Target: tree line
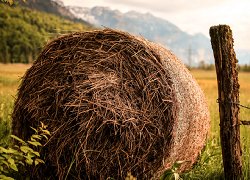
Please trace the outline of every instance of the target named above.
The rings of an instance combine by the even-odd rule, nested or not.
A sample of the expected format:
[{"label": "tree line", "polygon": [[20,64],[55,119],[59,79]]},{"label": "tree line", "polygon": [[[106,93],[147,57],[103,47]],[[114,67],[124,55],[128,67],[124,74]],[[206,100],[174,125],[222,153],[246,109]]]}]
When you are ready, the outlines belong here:
[{"label": "tree line", "polygon": [[36,57],[48,40],[61,34],[74,31],[84,31],[90,29],[90,27],[81,23],[76,23],[51,14],[41,12],[18,6],[10,6],[4,3],[0,3],[0,43],[0,63],[31,63]]}]

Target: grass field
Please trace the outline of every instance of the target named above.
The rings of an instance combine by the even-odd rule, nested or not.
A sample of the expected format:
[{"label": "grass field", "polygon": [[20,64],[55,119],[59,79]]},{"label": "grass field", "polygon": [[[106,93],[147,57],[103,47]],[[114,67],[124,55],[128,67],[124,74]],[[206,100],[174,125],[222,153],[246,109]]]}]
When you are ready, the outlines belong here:
[{"label": "grass field", "polygon": [[11,114],[13,107],[15,97],[18,87],[19,83],[21,82],[21,78],[27,69],[30,65],[17,64],[13,65],[9,64],[0,64],[0,144],[4,144],[8,143],[8,137],[10,133],[11,119]]},{"label": "grass field", "polygon": [[[217,87],[216,76],[215,71],[192,70],[192,73],[205,93],[209,107],[211,116],[211,127],[209,137],[207,141],[207,145],[204,150],[201,157],[197,163],[194,167],[192,171],[186,173],[181,175],[183,179],[221,179],[223,174],[221,152],[220,148],[219,131],[219,123],[218,104],[216,103],[217,95]],[[0,144],[4,144],[8,143],[8,137],[10,133],[11,119],[10,115],[12,111],[15,97],[21,78],[25,72],[30,66],[21,64],[9,65],[0,64]],[[244,179],[250,179],[250,160],[249,156],[250,150],[250,127],[242,126],[241,129],[241,138],[243,153],[243,157]],[[250,106],[250,96],[249,92],[250,88],[250,73],[243,73],[239,72],[240,94],[240,103],[247,106]],[[245,120],[250,119],[250,110],[240,108],[240,118]]]}]

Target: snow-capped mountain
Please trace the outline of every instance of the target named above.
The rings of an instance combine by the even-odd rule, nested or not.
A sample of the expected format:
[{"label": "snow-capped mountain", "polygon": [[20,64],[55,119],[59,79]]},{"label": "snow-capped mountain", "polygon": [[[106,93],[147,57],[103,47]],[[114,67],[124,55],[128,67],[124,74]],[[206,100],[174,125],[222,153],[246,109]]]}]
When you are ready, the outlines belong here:
[{"label": "snow-capped mountain", "polygon": [[17,1],[19,5],[40,11],[41,11],[59,16],[69,20],[78,22],[83,23],[84,23],[89,26],[90,26],[90,24],[83,20],[78,18],[72,13],[70,11],[67,7],[65,7],[63,2],[60,0],[28,0],[30,1],[17,0]]},{"label": "snow-capped mountain", "polygon": [[92,24],[93,24],[97,25],[98,23],[98,22],[93,15],[92,16],[89,8],[79,7],[70,7],[69,9],[71,13],[75,15],[77,18],[82,19]]},{"label": "snow-capped mountain", "polygon": [[207,63],[213,63],[213,56],[211,47],[209,39],[203,34],[199,34],[191,35],[183,31],[175,25],[163,19],[156,17],[149,13],[142,14],[135,11],[130,11],[126,13],[123,13],[117,10],[113,10],[107,7],[96,7],[90,8],[74,7],[70,6],[72,7],[68,7],[71,13],[75,15],[75,16],[95,25],[101,27],[101,26],[124,30],[136,35],[140,35],[150,40],[161,44],[173,51],[183,62],[189,65],[191,64],[193,66],[198,65],[199,62],[203,61]]}]

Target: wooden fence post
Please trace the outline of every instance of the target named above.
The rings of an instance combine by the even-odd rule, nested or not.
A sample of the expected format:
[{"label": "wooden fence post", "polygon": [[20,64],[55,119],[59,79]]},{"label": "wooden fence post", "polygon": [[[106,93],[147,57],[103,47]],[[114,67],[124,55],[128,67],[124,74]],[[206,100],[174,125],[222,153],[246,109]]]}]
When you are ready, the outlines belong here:
[{"label": "wooden fence post", "polygon": [[221,141],[224,171],[225,179],[230,180],[241,179],[242,175],[242,168],[241,153],[242,155],[240,140],[240,121],[238,117],[239,109],[238,105],[239,101],[239,94],[238,73],[236,65],[237,61],[235,53],[233,47],[233,41],[232,32],[229,26],[225,25],[220,25],[218,26],[212,26],[210,29],[210,34],[212,47],[214,55],[218,86],[218,98],[220,117],[220,135]]}]

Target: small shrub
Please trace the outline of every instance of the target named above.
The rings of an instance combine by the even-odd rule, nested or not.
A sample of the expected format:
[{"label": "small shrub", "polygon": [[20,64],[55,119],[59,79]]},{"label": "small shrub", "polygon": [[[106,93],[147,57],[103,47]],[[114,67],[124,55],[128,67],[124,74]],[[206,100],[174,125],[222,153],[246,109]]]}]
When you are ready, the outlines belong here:
[{"label": "small shrub", "polygon": [[30,166],[35,166],[39,164],[44,162],[43,160],[38,157],[40,157],[39,150],[43,145],[40,143],[44,140],[42,139],[48,140],[48,135],[49,137],[50,133],[46,128],[48,127],[41,123],[41,126],[37,129],[31,128],[34,130],[34,134],[30,137],[30,140],[26,141],[23,140],[16,136],[12,135],[10,136],[16,141],[17,141],[16,145],[11,145],[7,148],[0,146],[0,179],[10,180],[15,179],[12,177],[17,177],[21,176],[21,172],[25,171],[25,167]]}]

